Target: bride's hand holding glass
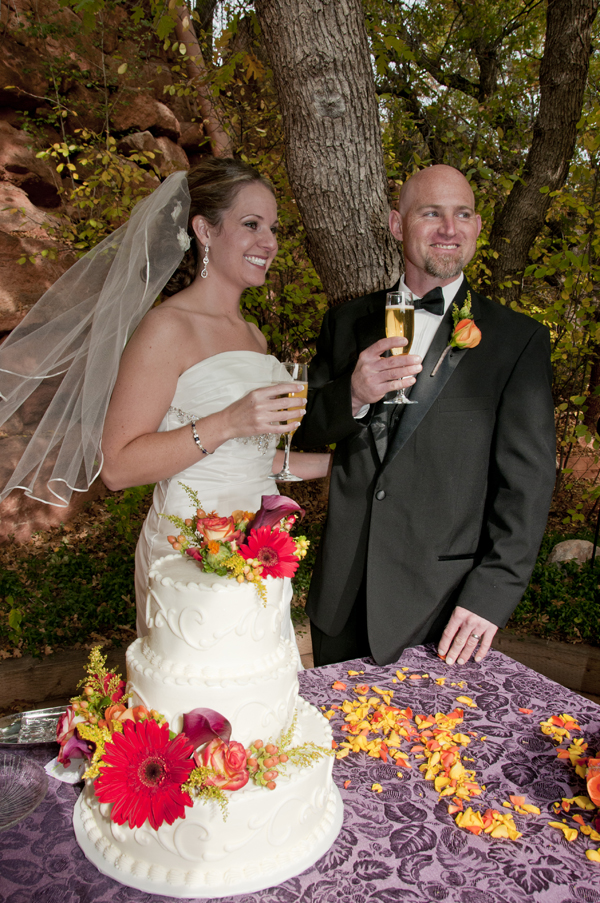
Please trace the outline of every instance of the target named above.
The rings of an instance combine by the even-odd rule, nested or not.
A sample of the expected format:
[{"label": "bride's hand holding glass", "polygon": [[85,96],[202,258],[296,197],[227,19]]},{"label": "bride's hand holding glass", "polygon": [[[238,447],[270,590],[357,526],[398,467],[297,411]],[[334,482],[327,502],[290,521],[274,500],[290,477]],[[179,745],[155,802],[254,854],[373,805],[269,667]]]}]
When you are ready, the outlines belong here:
[{"label": "bride's hand holding glass", "polygon": [[306,398],[291,397],[297,390],[297,383],[281,383],[254,390],[230,405],[222,413],[226,423],[225,429],[232,434],[229,438],[250,436],[268,433],[278,435],[295,431],[300,424],[300,420],[305,412]]}]

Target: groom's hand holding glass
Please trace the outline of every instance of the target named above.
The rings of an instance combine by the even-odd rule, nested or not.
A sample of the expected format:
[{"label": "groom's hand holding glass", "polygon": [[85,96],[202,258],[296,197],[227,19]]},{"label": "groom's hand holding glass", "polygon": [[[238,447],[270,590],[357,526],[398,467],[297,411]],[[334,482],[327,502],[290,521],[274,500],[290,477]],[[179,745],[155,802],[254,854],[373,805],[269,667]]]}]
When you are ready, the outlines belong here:
[{"label": "groom's hand holding glass", "polygon": [[407,340],[403,338],[392,337],[381,339],[363,351],[359,356],[351,381],[352,403],[352,412],[354,416],[365,406],[376,403],[388,392],[407,388],[415,383],[416,376],[422,369],[420,356],[412,354],[383,357],[384,352],[389,351],[393,348],[400,348],[407,344]]}]

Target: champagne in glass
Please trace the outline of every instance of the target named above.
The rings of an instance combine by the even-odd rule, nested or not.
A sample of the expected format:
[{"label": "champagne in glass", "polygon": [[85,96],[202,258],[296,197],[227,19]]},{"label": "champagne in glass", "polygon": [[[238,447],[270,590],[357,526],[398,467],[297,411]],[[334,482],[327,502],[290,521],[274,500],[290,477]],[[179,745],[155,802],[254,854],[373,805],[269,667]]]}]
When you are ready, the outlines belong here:
[{"label": "champagne in glass", "polygon": [[[288,394],[288,397],[293,398],[307,398],[308,383],[304,382],[299,384],[298,390]],[[298,413],[295,414],[293,418],[287,421],[288,423],[298,421],[296,420],[301,420],[305,412],[305,408],[298,408]],[[296,430],[294,430],[287,434],[289,436],[290,442]],[[298,365],[306,368],[306,365]]]},{"label": "champagne in glass", "polygon": [[[414,338],[414,307],[411,294],[407,292],[388,292],[386,298],[385,322],[386,328],[386,337],[401,337],[407,339],[407,344],[401,347],[391,348],[391,355],[397,356],[409,353]],[[418,403],[405,396],[402,386],[393,397],[384,401],[385,404],[411,404]]]},{"label": "champagne in glass", "polygon": [[[298,383],[298,387],[296,391],[287,394],[289,398],[306,398],[308,386],[307,371],[307,365],[293,362],[283,362],[282,364],[286,369],[291,380]],[[291,441],[295,429],[285,434],[285,443],[284,460],[282,470],[277,474],[269,474],[270,478],[280,481],[301,481],[303,479],[292,474],[289,468],[289,461]],[[302,407],[297,409],[298,412],[291,418],[286,421],[287,423],[294,422],[302,419],[306,408]]]}]

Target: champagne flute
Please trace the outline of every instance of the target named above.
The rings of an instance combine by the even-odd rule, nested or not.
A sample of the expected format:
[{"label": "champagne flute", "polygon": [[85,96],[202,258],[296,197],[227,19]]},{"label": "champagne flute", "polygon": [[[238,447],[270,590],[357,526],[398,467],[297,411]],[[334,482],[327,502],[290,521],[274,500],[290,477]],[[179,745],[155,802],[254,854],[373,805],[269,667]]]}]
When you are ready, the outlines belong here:
[{"label": "champagne flute", "polygon": [[[386,296],[386,308],[385,313],[386,337],[402,337],[407,339],[407,344],[402,347],[391,348],[391,355],[396,356],[409,353],[412,344],[414,333],[414,307],[411,292],[389,292]],[[384,400],[384,404],[414,404],[419,403],[410,399],[404,393],[402,385],[393,398]]]},{"label": "champagne flute", "polygon": [[[298,390],[287,394],[291,398],[306,398],[308,386],[307,368],[306,364],[290,362],[283,362],[282,365],[286,369],[291,380],[298,383]],[[291,440],[295,430],[285,434],[285,443],[284,460],[282,470],[277,474],[269,474],[270,478],[280,481],[302,481],[302,478],[296,476],[291,473],[289,467],[289,458],[290,454]],[[305,408],[298,408],[290,422],[296,420],[300,420],[304,414]]]}]

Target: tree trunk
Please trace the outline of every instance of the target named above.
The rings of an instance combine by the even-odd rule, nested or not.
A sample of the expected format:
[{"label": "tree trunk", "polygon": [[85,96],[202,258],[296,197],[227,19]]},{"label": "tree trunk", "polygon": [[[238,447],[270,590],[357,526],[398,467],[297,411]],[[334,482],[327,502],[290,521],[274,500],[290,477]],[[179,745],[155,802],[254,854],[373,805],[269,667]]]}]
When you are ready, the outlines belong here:
[{"label": "tree trunk", "polygon": [[176,25],[175,29],[178,40],[185,45],[189,59],[187,64],[189,77],[197,82],[198,94],[198,102],[203,118],[203,123],[206,135],[210,139],[214,156],[221,157],[227,157],[232,156],[232,148],[231,141],[221,122],[221,118],[213,102],[209,88],[204,84],[203,80],[206,74],[206,68],[191,16],[186,4],[176,6]]},{"label": "tree trunk", "polygon": [[[550,193],[564,185],[575,146],[577,125],[581,115],[591,51],[591,29],[598,10],[598,0],[548,0],[546,39],[540,70],[540,108],[534,127],[532,144],[526,160],[522,180],[515,183],[504,206],[495,220],[490,237],[490,247],[500,255],[491,262],[491,293],[497,300],[504,299],[506,303],[518,300],[521,292],[522,273],[529,262],[528,255],[533,242],[543,227],[551,200]],[[540,193],[541,188],[549,188],[548,193]]]},{"label": "tree trunk", "polygon": [[287,170],[308,237],[309,253],[332,305],[393,284],[400,273],[400,252],[388,229],[389,202],[378,117],[378,111],[361,0],[256,0],[255,6],[272,67],[284,124]]}]

